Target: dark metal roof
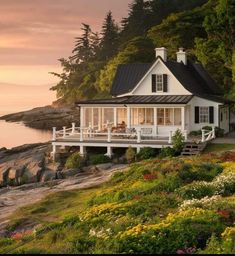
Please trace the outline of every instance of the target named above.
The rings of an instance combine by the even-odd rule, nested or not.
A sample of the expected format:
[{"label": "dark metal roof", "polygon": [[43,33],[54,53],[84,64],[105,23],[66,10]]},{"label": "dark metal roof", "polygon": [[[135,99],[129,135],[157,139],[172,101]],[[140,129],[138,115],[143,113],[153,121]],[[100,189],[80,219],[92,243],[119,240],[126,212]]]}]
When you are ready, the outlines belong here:
[{"label": "dark metal roof", "polygon": [[186,104],[191,100],[193,96],[191,95],[154,95],[148,96],[150,95],[145,96],[141,96],[135,95],[135,96],[115,97],[116,98],[104,99],[90,100],[78,102],[76,103],[79,104],[126,104]]},{"label": "dark metal roof", "polygon": [[150,68],[152,65],[152,63],[136,63],[132,64],[121,64],[118,66],[116,74],[114,78],[112,87],[111,91],[111,95],[118,95],[126,93],[132,90],[138,83],[147,72]]},{"label": "dark metal roof", "polygon": [[[198,64],[194,64],[188,61],[187,65],[173,61],[166,61],[165,64],[172,73],[185,88],[186,89],[193,94],[199,96],[203,94],[208,94],[221,95],[221,91],[214,81],[203,67],[202,65]],[[135,88],[138,83],[149,70],[154,63],[140,63],[138,64],[123,64],[119,65],[114,79],[111,91],[111,95],[115,96],[127,93],[131,91]]]}]

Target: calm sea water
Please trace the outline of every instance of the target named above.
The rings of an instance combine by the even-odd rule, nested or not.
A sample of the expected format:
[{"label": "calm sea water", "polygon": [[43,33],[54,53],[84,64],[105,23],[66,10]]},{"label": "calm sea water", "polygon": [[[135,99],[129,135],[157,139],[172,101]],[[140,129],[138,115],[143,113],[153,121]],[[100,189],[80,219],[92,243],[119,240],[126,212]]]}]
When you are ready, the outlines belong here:
[{"label": "calm sea water", "polygon": [[[14,113],[22,111],[31,109],[35,107],[43,106],[51,104],[52,101],[55,100],[55,93],[49,90],[50,85],[38,86],[25,86],[17,85],[1,84],[0,82],[0,116],[7,114]],[[5,147],[10,148],[24,144],[31,143],[45,142],[51,140],[51,132],[46,132],[34,129],[29,128],[20,123],[9,123],[4,121],[0,121],[0,148]]]}]

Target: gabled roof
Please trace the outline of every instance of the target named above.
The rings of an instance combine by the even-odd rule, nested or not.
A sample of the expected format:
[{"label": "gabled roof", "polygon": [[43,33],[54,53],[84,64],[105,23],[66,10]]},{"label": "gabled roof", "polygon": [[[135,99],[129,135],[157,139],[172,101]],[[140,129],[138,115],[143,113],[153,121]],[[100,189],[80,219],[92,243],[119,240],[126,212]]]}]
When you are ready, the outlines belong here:
[{"label": "gabled roof", "polygon": [[[187,65],[173,61],[169,61],[165,62],[160,58],[166,66],[183,86],[187,90],[193,94],[199,96],[208,94],[221,95],[221,91],[214,81],[203,67],[202,65],[198,64],[194,64],[189,61]],[[114,79],[111,91],[111,95],[115,96],[125,94],[131,92],[149,70],[152,67],[153,63],[141,63],[137,64],[123,64],[119,65]]]},{"label": "gabled roof", "polygon": [[121,64],[118,66],[116,74],[114,78],[113,83],[111,90],[111,95],[118,95],[127,93],[131,91],[137,84],[152,66],[152,63],[135,63],[131,64]]}]

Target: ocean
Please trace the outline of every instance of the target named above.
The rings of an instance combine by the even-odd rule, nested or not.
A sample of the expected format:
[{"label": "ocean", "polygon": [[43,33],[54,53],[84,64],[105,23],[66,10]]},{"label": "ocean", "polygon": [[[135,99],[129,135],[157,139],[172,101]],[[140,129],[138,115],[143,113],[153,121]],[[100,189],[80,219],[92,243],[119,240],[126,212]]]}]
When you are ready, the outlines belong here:
[{"label": "ocean", "polygon": [[[0,83],[0,116],[12,113],[28,110],[33,108],[42,106],[49,105],[55,100],[55,92],[50,91],[49,89],[51,85],[34,86],[30,85],[17,85]],[[45,142],[50,140],[52,135],[50,131],[42,131],[26,127],[21,123],[9,123],[4,121],[0,121],[0,148],[3,147],[10,148],[18,146],[25,144],[32,143]]]}]

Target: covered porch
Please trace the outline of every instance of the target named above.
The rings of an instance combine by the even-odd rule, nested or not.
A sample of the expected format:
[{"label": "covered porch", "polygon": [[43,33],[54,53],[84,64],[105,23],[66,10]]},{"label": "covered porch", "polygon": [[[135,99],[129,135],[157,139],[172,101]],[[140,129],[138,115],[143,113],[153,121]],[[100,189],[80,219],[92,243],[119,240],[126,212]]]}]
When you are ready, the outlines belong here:
[{"label": "covered porch", "polygon": [[127,134],[140,133],[142,137],[169,137],[171,133],[175,132],[179,128],[185,136],[187,136],[186,123],[186,106],[163,106],[159,107],[153,106],[125,106],[85,106],[80,108],[80,128],[87,130],[92,133],[98,134],[106,133],[110,130],[112,134]]}]

